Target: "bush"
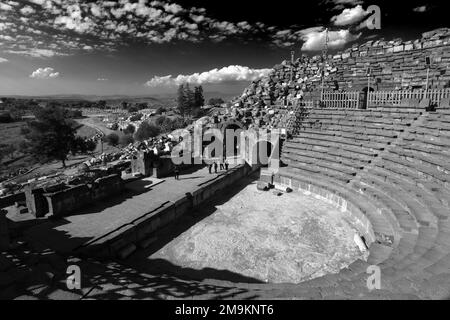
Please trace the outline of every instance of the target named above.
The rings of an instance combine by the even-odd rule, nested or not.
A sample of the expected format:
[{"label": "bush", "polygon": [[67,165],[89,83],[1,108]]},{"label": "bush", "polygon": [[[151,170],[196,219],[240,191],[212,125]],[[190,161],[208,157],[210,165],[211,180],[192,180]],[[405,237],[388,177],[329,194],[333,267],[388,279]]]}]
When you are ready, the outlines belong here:
[{"label": "bush", "polygon": [[158,107],[155,112],[157,115],[162,115],[165,111],[166,113],[166,109],[165,108],[161,106],[162,107]]},{"label": "bush", "polygon": [[86,140],[83,138],[79,136],[77,136],[71,145],[71,153],[74,155],[78,153],[85,154],[85,153],[94,151],[97,145],[93,140]]},{"label": "bush", "polygon": [[97,145],[97,143],[95,141],[91,140],[87,140],[85,143],[86,147],[86,151],[91,152],[92,152],[96,149]]},{"label": "bush", "polygon": [[135,132],[135,126],[134,126],[130,124],[122,131],[127,135],[133,135]]},{"label": "bush", "polygon": [[202,118],[200,117],[204,116],[204,110],[199,108],[192,110],[192,113],[191,114],[193,118]]},{"label": "bush", "polygon": [[210,98],[208,104],[210,105],[217,106],[215,105],[220,105],[224,103],[224,100],[220,98]]},{"label": "bush", "polygon": [[160,132],[160,129],[156,125],[148,123],[149,122],[145,121],[140,126],[136,132],[134,138],[138,141],[142,141],[148,139],[152,137],[156,137]]},{"label": "bush", "polygon": [[172,129],[172,120],[169,118],[165,116],[158,116],[154,121],[155,125],[159,128],[162,133],[170,132]]},{"label": "bush", "polygon": [[134,142],[133,136],[130,134],[125,134],[119,138],[119,145],[121,146],[125,146],[129,145],[129,144]]},{"label": "bush", "polygon": [[142,119],[143,115],[144,114],[139,113],[137,114],[136,114],[130,117],[130,121],[138,121]]},{"label": "bush", "polygon": [[1,114],[0,115],[0,123],[8,123],[13,121],[13,119],[10,113],[3,113]]},{"label": "bush", "polygon": [[110,145],[113,146],[117,146],[119,142],[119,136],[116,134],[114,133],[108,134],[110,135],[105,136],[104,141]]},{"label": "bush", "polygon": [[82,111],[80,110],[68,110],[67,113],[67,117],[70,118],[82,118]]},{"label": "bush", "polygon": [[132,113],[137,112],[140,110],[135,106],[133,106],[129,108],[128,111],[128,112]]},{"label": "bush", "polygon": [[180,117],[176,117],[172,122],[172,131],[178,129],[186,128],[188,125],[187,121],[184,118]]}]

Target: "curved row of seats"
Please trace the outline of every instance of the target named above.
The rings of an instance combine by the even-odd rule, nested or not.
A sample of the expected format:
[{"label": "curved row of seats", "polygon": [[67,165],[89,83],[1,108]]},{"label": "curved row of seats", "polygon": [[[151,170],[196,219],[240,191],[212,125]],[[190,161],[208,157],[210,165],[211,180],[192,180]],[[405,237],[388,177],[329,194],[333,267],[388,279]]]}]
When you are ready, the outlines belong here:
[{"label": "curved row of seats", "polygon": [[[382,117],[379,110],[332,110],[322,109],[312,110],[308,118],[304,120],[303,129],[294,138],[283,145],[282,160],[289,165],[279,171],[281,176],[324,188],[341,196],[362,209],[371,222],[377,239],[370,247],[370,255],[367,262],[358,261],[336,275],[330,275],[297,285],[303,287],[326,282],[329,286],[319,288],[323,299],[336,294],[336,298],[380,297],[389,298],[421,298],[442,299],[450,296],[450,107],[445,105],[433,112],[418,109],[402,111],[398,107],[392,112],[383,107]],[[367,276],[365,267],[375,263],[381,268],[382,290],[368,291],[366,284]],[[387,236],[395,237],[391,245],[382,241]]]}]

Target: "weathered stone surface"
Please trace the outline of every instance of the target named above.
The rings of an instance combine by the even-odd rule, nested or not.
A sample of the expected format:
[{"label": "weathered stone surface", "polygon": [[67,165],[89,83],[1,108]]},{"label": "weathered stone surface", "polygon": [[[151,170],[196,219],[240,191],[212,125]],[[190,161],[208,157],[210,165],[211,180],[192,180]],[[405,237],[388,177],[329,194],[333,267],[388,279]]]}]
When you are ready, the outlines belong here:
[{"label": "weathered stone surface", "polygon": [[[367,78],[366,69],[370,64],[372,71],[372,86],[377,90],[391,90],[400,86],[404,89],[415,87],[425,88],[426,76],[425,57],[430,56],[433,64],[433,69],[441,69],[441,73],[430,73],[429,89],[438,89],[448,85],[450,74],[447,67],[448,59],[441,59],[450,55],[450,34],[449,29],[441,28],[424,34],[422,39],[403,42],[399,39],[387,42],[382,40],[370,41],[359,46],[354,46],[338,54],[329,57],[324,67],[320,56],[307,57],[303,55],[292,64],[286,60],[283,67],[274,68],[273,72],[263,79],[253,82],[235,102],[246,108],[256,104],[265,105],[282,104],[295,98],[299,95],[307,99],[309,94],[320,94],[321,86],[321,70],[324,69],[325,77],[325,90],[359,91],[367,85]],[[277,86],[291,88],[288,90],[278,90]],[[412,73],[414,78],[407,77],[404,73]],[[293,80],[291,83],[291,71]]]}]

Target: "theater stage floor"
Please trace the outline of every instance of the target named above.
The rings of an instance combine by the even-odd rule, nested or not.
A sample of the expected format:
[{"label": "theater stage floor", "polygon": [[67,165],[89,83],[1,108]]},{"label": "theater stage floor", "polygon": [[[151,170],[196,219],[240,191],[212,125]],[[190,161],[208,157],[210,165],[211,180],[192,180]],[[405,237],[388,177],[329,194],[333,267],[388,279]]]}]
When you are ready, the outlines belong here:
[{"label": "theater stage floor", "polygon": [[143,258],[154,265],[164,262],[177,266],[185,270],[203,270],[207,276],[207,270],[221,270],[228,274],[240,275],[251,282],[296,283],[330,273],[335,273],[359,258],[364,258],[364,254],[360,252],[353,239],[355,231],[347,221],[348,216],[331,205],[311,196],[296,192],[277,196],[271,191],[265,192],[256,190],[256,182],[246,177],[236,186],[226,192],[202,209],[206,217],[166,243],[155,252],[146,256],[144,252],[138,253],[129,261],[134,265],[140,265]]}]

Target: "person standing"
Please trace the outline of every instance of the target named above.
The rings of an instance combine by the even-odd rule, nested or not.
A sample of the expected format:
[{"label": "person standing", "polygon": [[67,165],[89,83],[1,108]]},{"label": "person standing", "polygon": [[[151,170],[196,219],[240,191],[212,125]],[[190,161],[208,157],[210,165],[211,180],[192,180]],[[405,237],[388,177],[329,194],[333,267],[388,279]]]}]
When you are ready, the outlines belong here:
[{"label": "person standing", "polygon": [[216,174],[217,172],[218,166],[217,162],[214,162],[214,168]]},{"label": "person standing", "polygon": [[212,163],[208,165],[209,173],[210,175],[212,173],[212,169],[213,165]]},{"label": "person standing", "polygon": [[229,165],[228,161],[225,159],[224,164],[226,172],[227,170],[228,172]]}]

